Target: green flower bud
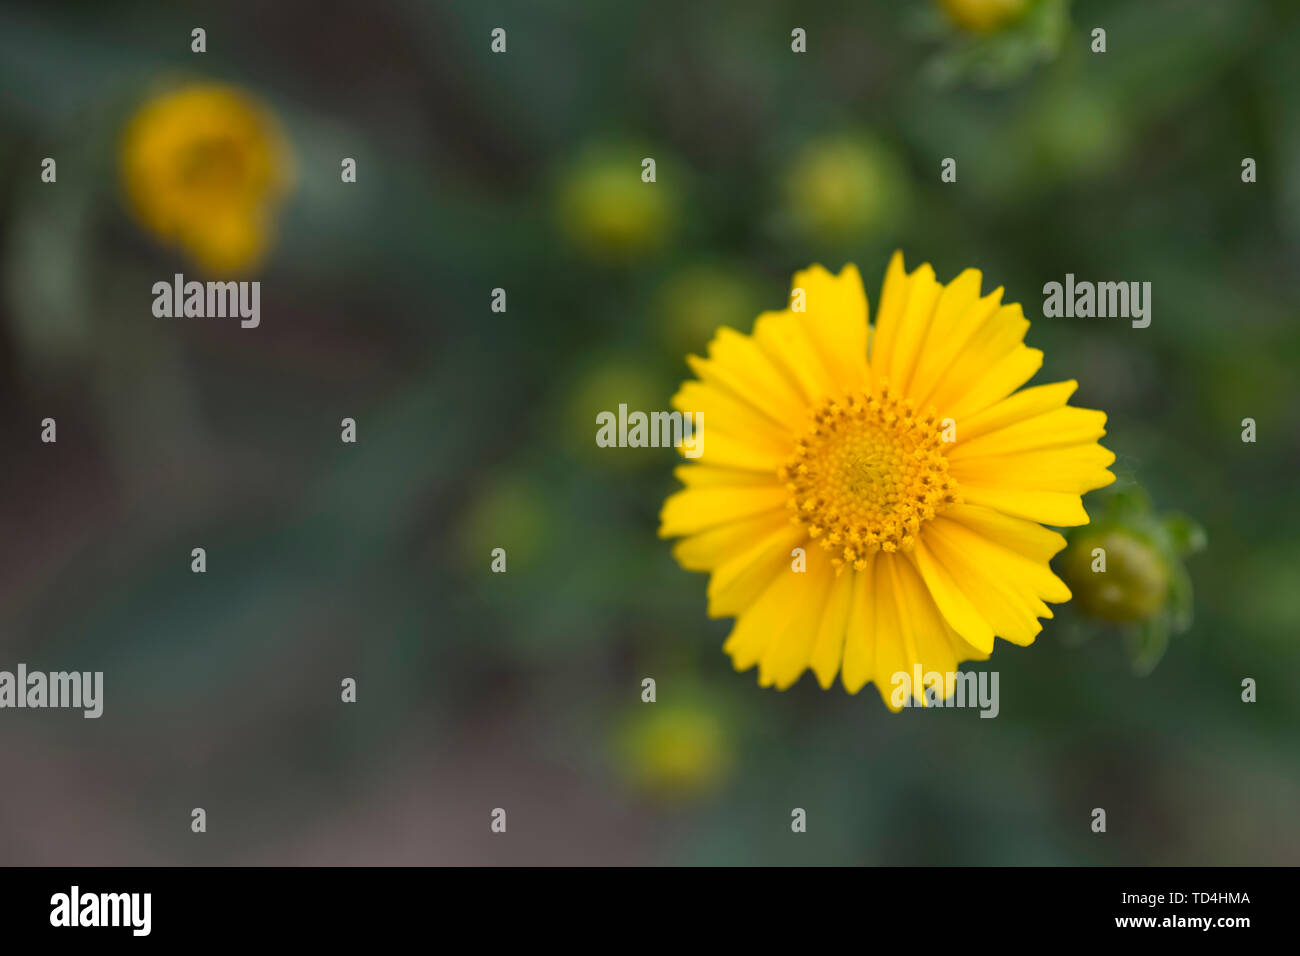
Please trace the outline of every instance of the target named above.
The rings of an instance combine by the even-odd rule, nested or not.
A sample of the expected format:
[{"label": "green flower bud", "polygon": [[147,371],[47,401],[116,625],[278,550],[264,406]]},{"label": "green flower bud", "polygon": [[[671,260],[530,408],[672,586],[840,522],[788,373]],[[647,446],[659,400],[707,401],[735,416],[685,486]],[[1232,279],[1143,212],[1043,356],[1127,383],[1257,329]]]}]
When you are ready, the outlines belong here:
[{"label": "green flower bud", "polygon": [[1140,535],[1124,527],[1112,526],[1105,528],[1090,529],[1074,536],[1063,557],[1062,576],[1073,593],[1075,603],[1083,613],[1112,623],[1133,623],[1153,617],[1164,609],[1170,592],[1170,567],[1157,547]]}]

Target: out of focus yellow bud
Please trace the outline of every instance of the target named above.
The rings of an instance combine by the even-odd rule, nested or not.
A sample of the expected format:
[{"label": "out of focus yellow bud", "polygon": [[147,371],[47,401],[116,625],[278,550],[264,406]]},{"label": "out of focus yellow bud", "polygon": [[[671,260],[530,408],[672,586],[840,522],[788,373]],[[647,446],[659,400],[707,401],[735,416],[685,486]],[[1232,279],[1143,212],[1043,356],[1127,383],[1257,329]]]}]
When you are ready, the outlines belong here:
[{"label": "out of focus yellow bud", "polygon": [[657,158],[626,146],[591,146],[561,174],[557,200],[560,227],[574,245],[591,259],[609,262],[626,262],[650,254],[664,245],[674,230],[678,216],[678,191],[671,179],[660,182]]},{"label": "out of focus yellow bud", "polygon": [[853,239],[890,223],[895,217],[906,181],[900,170],[897,159],[888,148],[868,137],[851,133],[843,133],[812,141],[799,150],[786,170],[783,183],[785,217],[792,228],[810,239],[831,242]]},{"label": "out of focus yellow bud", "polygon": [[702,796],[714,791],[724,782],[732,764],[729,740],[723,721],[716,711],[699,701],[639,704],[621,728],[616,743],[618,759],[625,781],[633,788],[653,796],[678,800]]},{"label": "out of focus yellow bud", "polygon": [[1030,5],[1031,0],[938,0],[939,4],[951,20],[962,29],[978,33],[987,33],[1001,29],[1015,22],[1024,16]]}]

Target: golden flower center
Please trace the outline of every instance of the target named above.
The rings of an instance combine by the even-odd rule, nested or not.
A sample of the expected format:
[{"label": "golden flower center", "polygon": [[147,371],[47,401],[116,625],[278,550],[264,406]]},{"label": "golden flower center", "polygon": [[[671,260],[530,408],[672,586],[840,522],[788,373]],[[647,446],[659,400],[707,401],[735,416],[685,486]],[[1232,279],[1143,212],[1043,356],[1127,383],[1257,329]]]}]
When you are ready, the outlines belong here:
[{"label": "golden flower center", "polygon": [[912,550],[921,524],[960,500],[955,480],[949,475],[943,429],[934,408],[919,416],[910,400],[900,398],[885,384],[874,393],[864,392],[824,403],[812,413],[810,430],[797,441],[795,450],[778,473],[790,493],[789,506],[796,522],[806,525],[810,536],[833,555],[832,562],[839,573],[846,564],[862,571],[870,553]]}]

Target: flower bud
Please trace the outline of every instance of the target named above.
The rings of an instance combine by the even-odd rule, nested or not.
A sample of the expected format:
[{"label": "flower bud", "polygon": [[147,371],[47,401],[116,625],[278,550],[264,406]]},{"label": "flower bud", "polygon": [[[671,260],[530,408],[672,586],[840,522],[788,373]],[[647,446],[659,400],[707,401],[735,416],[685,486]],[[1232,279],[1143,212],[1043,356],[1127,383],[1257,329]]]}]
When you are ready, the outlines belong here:
[{"label": "flower bud", "polygon": [[1003,28],[1023,17],[1030,5],[1030,0],[939,0],[939,4],[954,24],[961,28],[974,33],[984,33],[993,32]]},{"label": "flower bud", "polygon": [[639,703],[622,727],[616,742],[618,758],[625,782],[632,787],[653,796],[680,800],[705,795],[715,790],[724,782],[732,764],[729,739],[719,714],[701,701],[694,700],[675,703]]},{"label": "flower bud", "polygon": [[1157,547],[1137,533],[1118,525],[1076,534],[1063,556],[1062,576],[1073,593],[1076,605],[1085,614],[1113,623],[1131,623],[1151,618],[1163,610],[1169,595],[1170,571],[1168,563]]},{"label": "flower bud", "polygon": [[663,246],[674,230],[678,216],[677,190],[671,177],[659,182],[659,170],[653,183],[645,181],[645,160],[654,158],[628,146],[592,146],[581,154],[562,174],[557,197],[557,212],[561,229],[577,249],[590,259],[603,262],[628,262],[645,257]]}]

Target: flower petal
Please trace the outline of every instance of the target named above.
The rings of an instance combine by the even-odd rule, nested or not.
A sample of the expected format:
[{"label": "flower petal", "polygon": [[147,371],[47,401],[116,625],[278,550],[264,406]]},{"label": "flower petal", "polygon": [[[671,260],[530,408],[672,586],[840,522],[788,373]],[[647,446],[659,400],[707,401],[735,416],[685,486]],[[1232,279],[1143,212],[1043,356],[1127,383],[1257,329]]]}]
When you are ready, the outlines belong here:
[{"label": "flower petal", "polygon": [[809,604],[809,591],[804,575],[794,572],[786,562],[784,569],[772,576],[745,609],[737,614],[737,621],[723,648],[731,657],[736,671],[748,670],[760,661],[771,644],[782,637],[790,625],[812,610]]},{"label": "flower petal", "polygon": [[868,378],[867,352],[868,344],[868,303],[857,266],[845,265],[837,277],[818,264],[796,273],[792,283],[792,290],[802,288],[805,293],[805,312],[797,313],[825,368],[831,372],[842,391],[850,391],[864,385]]},{"label": "flower petal", "polygon": [[759,686],[774,686],[782,691],[793,685],[808,668],[819,634],[819,627],[836,580],[832,565],[818,548],[814,553],[807,555],[807,563],[805,572],[789,572],[792,576],[804,579],[801,590],[803,604],[782,633],[768,645],[759,663]]},{"label": "flower petal", "polygon": [[666,500],[661,513],[660,538],[692,534],[739,519],[770,511],[782,512],[786,505],[788,493],[773,481],[772,485],[723,488],[687,488],[673,494]]},{"label": "flower petal", "polygon": [[792,432],[802,428],[806,414],[806,403],[785,373],[774,365],[753,338],[721,326],[709,344],[709,357],[688,356],[687,363],[702,381],[720,387]]},{"label": "flower petal", "polygon": [[900,387],[909,379],[932,314],[944,287],[936,281],[933,268],[927,263],[919,267],[910,275],[904,273],[901,253],[895,253],[887,271],[881,295],[880,311],[877,316],[870,358],[873,374]]},{"label": "flower petal", "polygon": [[841,666],[845,641],[845,635],[849,620],[854,591],[853,585],[856,574],[851,572],[835,576],[832,571],[833,583],[828,594],[818,626],[817,635],[810,657],[810,665],[823,689],[829,689]]},{"label": "flower petal", "polygon": [[841,674],[842,684],[849,693],[856,694],[872,677],[872,672],[875,662],[874,643],[876,595],[872,591],[873,571],[878,555],[874,554],[867,558],[867,566],[861,570],[852,572],[852,597],[846,626]]},{"label": "flower petal", "polygon": [[1038,618],[1050,612],[1034,594],[1012,580],[1016,571],[1016,565],[994,547],[978,547],[981,539],[963,526],[940,516],[932,520],[922,531],[926,548],[946,568],[976,611],[991,627],[994,634],[1021,645],[1031,644],[1042,627]]},{"label": "flower petal", "polygon": [[[671,401],[671,406],[679,412],[702,416],[698,421],[702,437],[706,439],[714,434],[724,434],[739,444],[751,445],[756,455],[774,459],[781,459],[789,455],[793,444],[793,436],[769,418],[757,412],[747,403],[722,389],[695,381],[690,381],[683,384]],[[707,454],[708,444],[707,439],[702,446]]]},{"label": "flower petal", "polygon": [[747,551],[756,540],[763,540],[788,527],[790,523],[785,511],[771,511],[749,518],[737,520],[681,539],[673,546],[673,555],[684,569],[694,571],[711,571]]},{"label": "flower petal", "polygon": [[739,615],[751,605],[776,576],[791,569],[791,551],[797,546],[805,544],[807,539],[806,531],[802,527],[788,523],[756,541],[750,547],[717,567],[711,575],[707,591],[709,616],[714,618]]},{"label": "flower petal", "polygon": [[947,622],[960,637],[984,654],[991,653],[995,634],[989,623],[974,605],[954,579],[952,574],[931,550],[922,535],[918,537],[914,552],[916,565],[936,605]]}]

